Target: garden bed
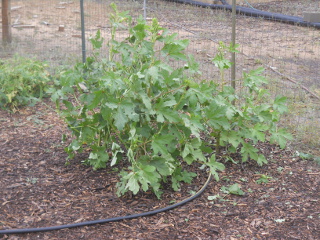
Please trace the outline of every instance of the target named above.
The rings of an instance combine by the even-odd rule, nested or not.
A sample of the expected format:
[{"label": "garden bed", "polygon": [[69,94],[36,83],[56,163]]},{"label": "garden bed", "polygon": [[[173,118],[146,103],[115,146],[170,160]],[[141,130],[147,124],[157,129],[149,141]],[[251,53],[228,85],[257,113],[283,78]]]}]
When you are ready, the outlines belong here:
[{"label": "garden bed", "polygon": [[[179,208],[153,216],[93,226],[40,233],[6,236],[2,239],[184,239],[316,239],[320,234],[319,167],[315,162],[302,159],[296,156],[295,149],[279,150],[276,146],[265,144],[259,147],[266,155],[270,163],[262,167],[252,162],[237,164],[228,163],[225,171],[221,173],[221,182],[212,181],[202,196]],[[180,192],[173,192],[170,188],[165,189],[160,201],[150,192],[140,193],[136,196],[127,195],[117,198],[115,185],[119,178],[113,168],[95,171],[90,167],[80,164],[86,154],[78,155],[68,166],[64,165],[67,155],[63,149],[66,145],[61,142],[61,136],[65,131],[65,126],[52,108],[51,103],[46,101],[33,108],[25,108],[14,114],[1,110],[0,161],[0,229],[43,227],[121,216],[153,210],[175,203],[190,196],[202,186],[208,176],[202,173],[190,184],[183,184]],[[225,188],[236,183],[239,184],[246,195],[240,196],[225,193]]]}]

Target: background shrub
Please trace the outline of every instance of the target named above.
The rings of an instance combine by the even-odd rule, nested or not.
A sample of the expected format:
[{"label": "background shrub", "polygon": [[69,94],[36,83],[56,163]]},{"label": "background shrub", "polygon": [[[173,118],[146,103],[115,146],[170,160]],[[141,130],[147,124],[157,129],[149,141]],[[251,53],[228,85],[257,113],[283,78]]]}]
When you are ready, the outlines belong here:
[{"label": "background shrub", "polygon": [[44,63],[34,59],[26,58],[15,56],[14,58],[2,61],[0,64],[0,107],[6,109],[14,111],[18,109],[18,107],[26,105],[33,105],[40,99],[44,96],[45,91],[47,84],[49,81],[49,75],[47,70],[46,70],[48,66]]}]

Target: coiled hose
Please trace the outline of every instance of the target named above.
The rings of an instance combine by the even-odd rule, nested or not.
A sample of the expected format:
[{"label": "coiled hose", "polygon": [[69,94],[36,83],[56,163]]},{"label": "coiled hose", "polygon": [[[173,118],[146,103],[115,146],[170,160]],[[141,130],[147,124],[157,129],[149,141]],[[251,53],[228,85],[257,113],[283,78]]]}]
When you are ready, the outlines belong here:
[{"label": "coiled hose", "polygon": [[34,228],[16,229],[0,230],[0,236],[6,234],[20,234],[24,233],[43,232],[57,230],[59,230],[67,228],[71,228],[100,224],[111,222],[121,221],[127,219],[132,219],[141,217],[148,216],[167,211],[183,205],[193,200],[201,195],[207,187],[212,178],[212,174],[210,173],[205,183],[198,192],[193,195],[192,196],[172,205],[159,209],[154,210],[152,211],[135,214],[130,215],[111,218],[105,219],[96,220],[64,225],[52,226],[48,227]]}]

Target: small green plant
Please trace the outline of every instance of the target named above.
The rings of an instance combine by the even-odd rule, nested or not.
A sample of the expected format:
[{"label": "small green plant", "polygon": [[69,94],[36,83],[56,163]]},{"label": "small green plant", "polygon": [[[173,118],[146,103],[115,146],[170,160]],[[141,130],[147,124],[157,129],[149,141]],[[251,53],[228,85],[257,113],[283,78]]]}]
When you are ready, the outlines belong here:
[{"label": "small green plant", "polygon": [[218,194],[214,195],[212,195],[207,197],[208,200],[210,201],[214,201],[222,197]]},{"label": "small green plant", "polygon": [[[129,166],[120,170],[120,181],[117,185],[119,196],[129,191],[135,194],[141,190],[146,191],[150,189],[160,198],[162,183],[169,182],[174,190],[180,190],[180,182],[190,183],[197,174],[186,170],[184,166],[197,162],[210,169],[215,179],[219,180],[218,172],[224,170],[225,165],[215,159],[222,147],[227,148],[228,152],[241,155],[242,163],[251,159],[261,165],[268,162],[255,146],[257,142],[269,141],[280,144],[282,148],[291,137],[286,131],[277,127],[276,123],[282,113],[286,111],[285,97],[278,97],[270,103],[261,103],[267,93],[260,86],[266,82],[262,68],[244,74],[242,82],[247,94],[238,95],[232,87],[228,86],[224,78],[224,72],[232,65],[222,54],[226,51],[236,51],[233,47],[220,43],[219,55],[212,61],[220,70],[221,82],[205,81],[198,82],[193,79],[199,75],[198,64],[193,57],[183,53],[190,41],[176,38],[178,34],[170,34],[167,29],[162,28],[155,18],[149,26],[141,17],[135,25],[127,12],[119,12],[113,4],[114,13],[111,17],[111,39],[107,44],[109,50],[107,58],[101,57],[99,51],[104,43],[99,30],[91,40],[95,53],[83,64],[77,64],[75,68],[61,73],[61,78],[55,82],[57,88],[49,90],[59,112],[66,122],[73,136],[73,141],[65,148],[70,160],[75,154],[89,150],[89,154],[84,163],[90,165],[95,169],[113,167],[124,160]],[[128,37],[120,42],[115,39],[116,32],[119,28],[128,30]],[[234,186],[228,191],[233,194],[242,194],[241,190]],[[176,60],[185,62],[183,67],[171,63]],[[214,146],[203,139],[214,138]],[[234,105],[236,99],[238,104]]]},{"label": "small green plant", "polygon": [[[220,194],[212,195],[211,195],[206,198],[210,201],[213,201],[210,203],[214,204],[216,200],[217,201],[223,202],[226,201],[231,201],[224,199],[229,195],[235,195],[242,196],[246,193],[245,192],[241,190],[241,186],[238,184],[233,184],[233,185],[226,187],[227,186],[222,186],[220,190],[222,192],[226,195],[222,196]],[[233,202],[233,205],[237,205],[237,203],[235,202]]]},{"label": "small green plant", "polygon": [[239,179],[241,180],[240,181],[244,182],[248,182],[248,179],[243,177]]},{"label": "small green plant", "polygon": [[316,162],[316,163],[320,165],[320,157],[315,156],[311,154],[300,152],[296,151],[296,155],[302,159],[307,160],[312,160]]},{"label": "small green plant", "polygon": [[241,186],[238,184],[234,184],[228,187],[224,186],[221,187],[221,191],[226,194],[230,194],[242,196],[246,193],[241,190]]},{"label": "small green plant", "polygon": [[34,184],[38,182],[38,178],[30,177],[32,178],[28,178],[26,179],[28,183]]},{"label": "small green plant", "polygon": [[279,166],[277,169],[277,170],[280,174],[284,169],[283,167]]},{"label": "small green plant", "polygon": [[261,184],[265,183],[269,183],[269,180],[273,178],[264,174],[260,174],[260,178],[256,180],[256,183]]},{"label": "small green plant", "polygon": [[250,187],[247,191],[249,193],[253,193],[253,191]]},{"label": "small green plant", "polygon": [[224,181],[229,182],[230,180],[231,179],[227,176],[225,176],[221,179]]},{"label": "small green plant", "polygon": [[274,219],[275,222],[280,223],[287,221],[284,219]]},{"label": "small green plant", "polygon": [[45,94],[46,87],[49,81],[50,81],[48,71],[46,70],[48,66],[44,63],[33,59],[19,57],[17,56],[13,58],[0,63],[0,107],[8,110],[15,111],[21,106],[28,105],[34,105],[38,100],[42,98]]}]

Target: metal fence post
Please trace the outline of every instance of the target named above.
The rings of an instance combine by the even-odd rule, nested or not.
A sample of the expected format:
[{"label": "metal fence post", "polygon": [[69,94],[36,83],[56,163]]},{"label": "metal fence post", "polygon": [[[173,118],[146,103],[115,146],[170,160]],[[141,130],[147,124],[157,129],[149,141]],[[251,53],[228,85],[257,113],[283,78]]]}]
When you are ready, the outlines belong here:
[{"label": "metal fence post", "polygon": [[86,51],[85,34],[85,28],[84,11],[84,0],[80,0],[80,4],[81,18],[81,31],[82,47],[82,62],[85,63],[86,61]]},{"label": "metal fence post", "polygon": [[[233,0],[232,3],[232,46],[235,47],[236,39],[236,0]],[[231,72],[231,85],[235,90],[236,88],[236,65],[235,52],[232,52],[232,60],[231,60],[233,64],[232,63]]]},{"label": "metal fence post", "polygon": [[144,14],[144,19],[146,22],[146,11],[147,5],[146,0],[144,0],[144,6],[143,4]]},{"label": "metal fence post", "polygon": [[[236,42],[236,0],[232,0],[232,37],[232,46],[234,49]],[[234,50],[231,54],[231,62],[233,63],[231,67],[231,85],[236,91],[236,61],[235,52]],[[232,104],[235,105],[236,103],[235,99],[234,101],[233,99]]]}]

